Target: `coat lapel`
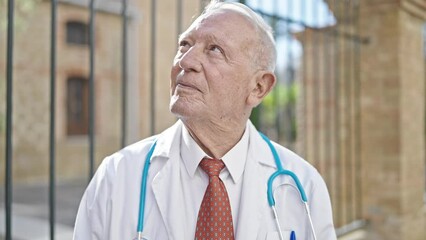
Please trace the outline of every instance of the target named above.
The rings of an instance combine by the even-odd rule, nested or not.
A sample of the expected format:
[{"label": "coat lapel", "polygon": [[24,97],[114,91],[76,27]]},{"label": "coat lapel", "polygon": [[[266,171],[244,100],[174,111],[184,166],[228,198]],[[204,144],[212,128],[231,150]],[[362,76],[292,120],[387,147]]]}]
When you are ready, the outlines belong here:
[{"label": "coat lapel", "polygon": [[[177,128],[170,135],[166,135],[160,140],[164,140],[163,148],[159,148],[158,155],[164,157],[168,158],[165,164],[153,179],[152,184],[152,188],[155,200],[158,207],[167,232],[168,239],[185,239],[185,230],[184,221],[180,221],[181,217],[185,215],[182,207],[183,197],[180,185],[180,162],[179,160],[180,136],[182,124],[178,121]],[[161,149],[166,149],[167,153],[161,152]]]},{"label": "coat lapel", "polygon": [[259,135],[256,129],[252,126],[250,126],[250,139],[248,156],[244,173],[241,199],[238,220],[237,232],[236,235],[237,239],[255,239],[258,234],[262,218],[265,213],[269,209],[267,201],[267,181],[269,177],[268,173],[275,167],[274,161],[271,153],[267,145]]},{"label": "coat lapel", "polygon": [[184,221],[179,220],[185,214],[182,207],[183,199],[182,193],[179,183],[180,183],[179,158],[173,158],[168,160],[168,161],[164,167],[157,175],[154,179],[152,185],[153,192],[162,218],[166,227],[169,239],[185,239],[183,228],[185,230]]}]

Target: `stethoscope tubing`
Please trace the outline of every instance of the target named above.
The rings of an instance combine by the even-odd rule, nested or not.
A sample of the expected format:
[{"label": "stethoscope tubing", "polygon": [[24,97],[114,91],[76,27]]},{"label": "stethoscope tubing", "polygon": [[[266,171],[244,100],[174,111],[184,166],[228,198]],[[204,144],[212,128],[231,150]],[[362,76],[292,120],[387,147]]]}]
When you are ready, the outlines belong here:
[{"label": "stethoscope tubing", "polygon": [[[291,171],[284,169],[280,160],[280,158],[275,148],[272,144],[270,140],[263,134],[259,132],[260,136],[262,137],[269,147],[273,155],[274,160],[278,170],[269,177],[267,185],[267,194],[268,202],[273,211],[277,226],[280,234],[280,238],[282,239],[281,229],[279,222],[278,215],[275,208],[275,202],[272,188],[273,182],[275,178],[281,175],[286,175],[291,177],[296,184],[298,190],[301,196],[302,202],[304,203],[309,219],[314,238],[316,239],[315,232],[313,226],[308,204],[307,196],[301,183],[296,174]],[[157,143],[156,139],[148,151],[145,161],[142,175],[140,196],[139,211],[137,230],[137,239],[143,239],[144,219],[144,214],[146,198],[146,189],[149,167],[150,167],[151,159]]]},{"label": "stethoscope tubing", "polygon": [[[314,240],[317,240],[315,229],[314,229],[311,215],[308,203],[306,200],[306,202],[302,199],[302,195],[300,194],[301,202],[304,207],[305,210],[308,217],[309,222],[312,234]],[[277,228],[279,231],[280,240],[282,240],[284,239],[281,232],[281,228],[280,223],[275,205],[274,205],[272,206],[271,206],[274,215],[275,221]],[[272,192],[272,193],[275,199],[275,192],[278,187],[287,185],[291,187],[300,193],[300,192],[297,186],[294,185],[290,183],[281,183],[283,184],[279,184]]]},{"label": "stethoscope tubing", "polygon": [[282,240],[283,238],[280,225],[278,215],[275,206],[275,201],[273,191],[273,182],[275,178],[281,175],[286,175],[291,177],[296,184],[296,188],[297,188],[299,192],[307,214],[309,220],[312,233],[315,240],[317,239],[316,234],[314,229],[307,198],[306,194],[302,185],[299,179],[295,173],[289,170],[285,170],[282,166],[280,158],[275,148],[272,144],[268,137],[263,134],[258,132],[268,145],[273,155],[274,160],[277,167],[277,171],[275,172],[269,177],[267,185],[267,196],[269,205],[273,211],[275,220],[279,233],[280,239]]},{"label": "stethoscope tubing", "polygon": [[276,171],[284,170],[284,169],[281,163],[280,158],[275,148],[272,144],[270,140],[267,136],[260,132],[259,133],[260,135],[267,144],[272,152],[275,163],[278,170]]},{"label": "stethoscope tubing", "polygon": [[150,161],[157,143],[156,139],[155,141],[149,150],[145,160],[144,166],[141,183],[140,199],[139,210],[139,216],[137,229],[138,235],[142,235],[143,230],[144,226],[144,215],[146,196],[146,189],[148,174],[150,163],[152,161]]},{"label": "stethoscope tubing", "polygon": [[281,175],[286,175],[291,177],[296,184],[297,188],[298,189],[301,196],[301,198],[303,202],[308,202],[307,197],[303,187],[298,178],[292,171],[286,170],[282,169],[284,170],[278,170],[272,174],[268,180],[267,189],[268,202],[271,207],[275,206],[275,202],[274,197],[272,191],[273,186],[273,182],[275,178]]}]

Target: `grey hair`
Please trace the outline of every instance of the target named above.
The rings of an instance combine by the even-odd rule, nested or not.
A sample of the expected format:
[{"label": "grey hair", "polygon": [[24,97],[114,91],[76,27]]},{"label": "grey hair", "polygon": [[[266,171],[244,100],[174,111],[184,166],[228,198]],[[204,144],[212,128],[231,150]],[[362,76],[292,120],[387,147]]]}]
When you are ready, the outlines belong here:
[{"label": "grey hair", "polygon": [[243,4],[236,2],[222,2],[218,0],[211,0],[209,4],[205,8],[200,17],[208,15],[216,10],[225,9],[233,10],[239,13],[248,19],[254,26],[256,30],[258,36],[258,40],[259,46],[258,46],[253,59],[255,64],[259,65],[259,67],[267,70],[272,72],[275,70],[277,53],[276,52],[275,41],[273,35],[273,31],[271,27],[267,24],[263,18],[247,6]]}]

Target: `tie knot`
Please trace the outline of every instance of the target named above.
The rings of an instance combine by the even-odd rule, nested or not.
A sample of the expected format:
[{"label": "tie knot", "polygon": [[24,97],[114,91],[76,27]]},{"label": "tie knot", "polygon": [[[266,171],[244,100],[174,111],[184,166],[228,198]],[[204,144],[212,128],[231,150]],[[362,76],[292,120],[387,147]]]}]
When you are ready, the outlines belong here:
[{"label": "tie knot", "polygon": [[219,176],[220,171],[226,166],[222,160],[215,159],[203,158],[201,162],[200,161],[200,166],[203,171],[207,173],[209,177],[215,176]]}]

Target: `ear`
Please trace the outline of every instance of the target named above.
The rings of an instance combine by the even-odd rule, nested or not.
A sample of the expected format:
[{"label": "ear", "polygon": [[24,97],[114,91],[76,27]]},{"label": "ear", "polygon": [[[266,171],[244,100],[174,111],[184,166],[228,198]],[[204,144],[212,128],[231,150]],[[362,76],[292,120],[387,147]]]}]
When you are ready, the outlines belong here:
[{"label": "ear", "polygon": [[261,102],[268,93],[272,90],[276,83],[276,78],[273,72],[265,71],[262,70],[257,73],[254,77],[255,84],[251,91],[251,92],[247,99],[247,104],[253,108],[260,104]]}]

